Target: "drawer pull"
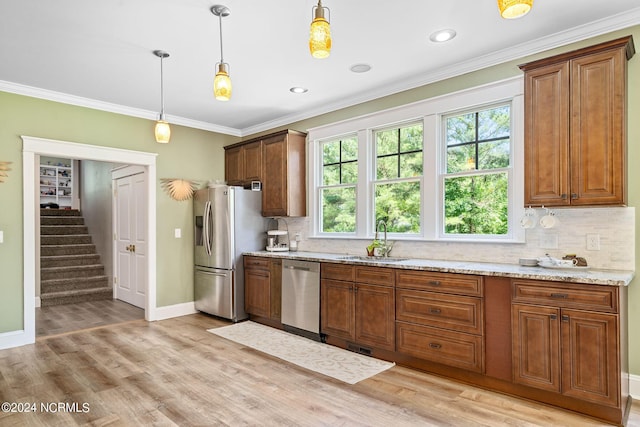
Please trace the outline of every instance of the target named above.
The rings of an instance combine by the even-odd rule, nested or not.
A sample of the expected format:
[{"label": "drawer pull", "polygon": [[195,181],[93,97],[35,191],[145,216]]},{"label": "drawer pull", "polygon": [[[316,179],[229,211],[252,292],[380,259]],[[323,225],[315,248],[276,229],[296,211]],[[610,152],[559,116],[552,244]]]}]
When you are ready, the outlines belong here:
[{"label": "drawer pull", "polygon": [[429,343],[429,347],[433,349],[440,349],[442,347],[441,344],[435,343]]},{"label": "drawer pull", "polygon": [[563,299],[567,299],[568,297],[568,295],[566,294],[556,293],[552,293],[551,296],[552,298]]},{"label": "drawer pull", "polygon": [[550,314],[550,318],[551,320],[555,320],[557,319],[557,315],[553,314],[551,316]]},{"label": "drawer pull", "polygon": [[441,310],[437,308],[429,308],[429,313],[432,314],[441,314]]},{"label": "drawer pull", "polygon": [[561,318],[563,322],[569,322],[569,316],[567,315],[562,315]]},{"label": "drawer pull", "polygon": [[439,281],[435,280],[432,280],[428,281],[428,284],[435,286],[438,286],[442,283]]}]

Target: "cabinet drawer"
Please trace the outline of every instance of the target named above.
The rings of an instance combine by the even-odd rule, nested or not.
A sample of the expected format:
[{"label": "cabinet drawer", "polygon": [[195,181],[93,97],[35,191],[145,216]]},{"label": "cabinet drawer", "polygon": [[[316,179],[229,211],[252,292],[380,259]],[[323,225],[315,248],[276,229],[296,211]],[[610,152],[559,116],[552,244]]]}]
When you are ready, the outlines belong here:
[{"label": "cabinet drawer", "polygon": [[520,280],[513,280],[513,302],[551,305],[557,307],[564,307],[577,308],[610,312],[618,312],[618,288],[614,286],[580,285],[572,284],[567,284],[557,285],[551,282],[547,282]]},{"label": "cabinet drawer", "polygon": [[393,286],[395,277],[395,270],[391,268],[368,267],[362,266],[357,266],[355,269],[355,281],[361,283],[375,284]]},{"label": "cabinet drawer", "polygon": [[398,352],[412,356],[446,365],[481,373],[484,371],[483,342],[482,337],[474,335],[400,322],[396,322],[396,348]]},{"label": "cabinet drawer", "polygon": [[271,261],[267,258],[249,256],[245,256],[243,260],[244,267],[249,267],[257,269],[269,269],[269,263]]},{"label": "cabinet drawer", "polygon": [[354,281],[355,277],[355,270],[354,266],[345,264],[325,263],[321,263],[321,279],[329,279],[347,281]]},{"label": "cabinet drawer", "polygon": [[427,326],[431,326],[479,335],[483,334],[483,323],[482,300],[479,298],[442,294],[405,289],[396,289],[396,320],[414,323]]},{"label": "cabinet drawer", "polygon": [[483,296],[482,277],[478,276],[452,273],[435,273],[406,270],[397,270],[396,275],[396,287],[423,290],[453,294],[476,296]]}]

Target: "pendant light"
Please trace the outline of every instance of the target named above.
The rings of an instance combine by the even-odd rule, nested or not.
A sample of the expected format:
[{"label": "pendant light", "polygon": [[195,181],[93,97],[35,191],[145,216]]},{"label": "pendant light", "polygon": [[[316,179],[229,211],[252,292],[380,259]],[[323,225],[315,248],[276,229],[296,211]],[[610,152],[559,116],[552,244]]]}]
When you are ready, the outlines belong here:
[{"label": "pendant light", "polygon": [[498,5],[502,18],[508,19],[512,19],[521,17],[527,14],[531,9],[533,4],[533,0],[497,0]]},{"label": "pendant light", "polygon": [[161,109],[159,119],[156,123],[155,128],[155,134],[156,142],[161,143],[169,143],[171,132],[169,124],[165,119],[164,114],[164,101],[163,78],[163,59],[171,56],[167,52],[160,50],[156,50],[152,53],[160,58],[160,69],[161,91]]},{"label": "pendant light", "polygon": [[219,17],[220,29],[220,54],[221,58],[220,62],[216,64],[217,71],[214,78],[214,95],[217,100],[223,101],[227,101],[231,98],[232,88],[231,80],[229,74],[229,65],[224,62],[223,55],[222,32],[222,18],[230,15],[230,9],[223,5],[214,5],[211,9],[211,11],[214,15]]},{"label": "pendant light", "polygon": [[325,17],[325,11],[330,12],[328,8],[322,6],[321,0],[318,0],[318,5],[312,8],[312,20],[310,30],[309,46],[312,57],[320,59],[327,58],[330,54],[331,46],[332,44],[329,21]]}]

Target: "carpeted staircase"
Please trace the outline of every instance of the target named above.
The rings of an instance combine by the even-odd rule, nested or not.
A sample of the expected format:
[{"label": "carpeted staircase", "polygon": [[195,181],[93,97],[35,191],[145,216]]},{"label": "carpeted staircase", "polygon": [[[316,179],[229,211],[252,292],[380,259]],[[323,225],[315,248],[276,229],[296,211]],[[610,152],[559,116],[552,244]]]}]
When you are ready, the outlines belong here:
[{"label": "carpeted staircase", "polygon": [[89,301],[113,299],[113,291],[96,250],[80,212],[74,209],[41,209],[40,213],[41,223],[41,253],[40,262],[41,284],[41,307]]}]

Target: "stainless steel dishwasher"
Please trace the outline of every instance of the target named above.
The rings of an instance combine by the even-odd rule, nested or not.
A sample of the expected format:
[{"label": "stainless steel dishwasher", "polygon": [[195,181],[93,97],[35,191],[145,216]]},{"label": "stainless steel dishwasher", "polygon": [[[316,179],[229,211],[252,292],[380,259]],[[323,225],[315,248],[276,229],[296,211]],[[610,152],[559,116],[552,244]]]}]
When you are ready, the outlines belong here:
[{"label": "stainless steel dishwasher", "polygon": [[322,341],[320,333],[320,263],[312,262],[293,260],[282,260],[282,299],[281,320],[285,330],[300,335],[316,340]]}]

